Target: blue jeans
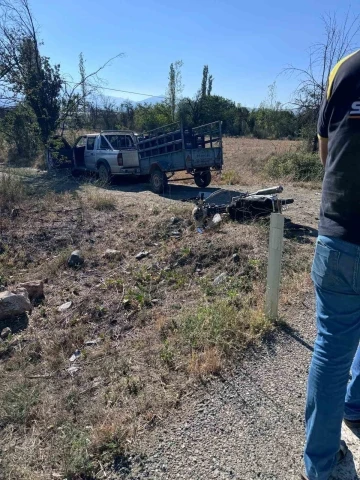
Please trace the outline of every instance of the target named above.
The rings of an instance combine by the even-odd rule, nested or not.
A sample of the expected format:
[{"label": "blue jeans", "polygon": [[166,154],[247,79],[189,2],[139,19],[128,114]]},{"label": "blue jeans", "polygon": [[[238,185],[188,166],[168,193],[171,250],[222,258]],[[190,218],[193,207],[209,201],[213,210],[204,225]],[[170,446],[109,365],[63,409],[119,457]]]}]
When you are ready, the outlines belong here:
[{"label": "blue jeans", "polygon": [[[360,336],[360,246],[346,242],[336,238],[319,236],[312,269],[312,277],[315,287],[317,306],[317,326],[318,332],[309,374],[306,409],[306,442],[304,458],[308,480],[328,480],[332,470],[336,463],[336,455],[340,447],[342,419],[360,420],[360,350],[359,346]],[[348,384],[350,368],[353,376]]]}]

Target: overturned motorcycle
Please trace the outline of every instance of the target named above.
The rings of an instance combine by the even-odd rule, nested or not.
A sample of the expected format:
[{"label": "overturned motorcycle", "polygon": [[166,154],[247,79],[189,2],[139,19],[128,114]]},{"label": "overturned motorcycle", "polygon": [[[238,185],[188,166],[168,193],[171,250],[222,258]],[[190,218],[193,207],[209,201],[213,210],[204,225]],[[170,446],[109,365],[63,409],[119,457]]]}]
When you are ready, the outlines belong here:
[{"label": "overturned motorcycle", "polygon": [[228,192],[225,190],[219,189],[205,199],[203,193],[195,200],[196,206],[193,211],[193,216],[195,223],[198,228],[209,226],[214,222],[210,220],[214,215],[218,221],[220,214],[227,213],[232,220],[243,221],[268,216],[272,213],[281,213],[283,206],[291,204],[295,201],[291,199],[278,198],[278,194],[283,192],[283,186],[277,186],[250,193],[239,193],[239,195],[234,195],[235,192]]}]

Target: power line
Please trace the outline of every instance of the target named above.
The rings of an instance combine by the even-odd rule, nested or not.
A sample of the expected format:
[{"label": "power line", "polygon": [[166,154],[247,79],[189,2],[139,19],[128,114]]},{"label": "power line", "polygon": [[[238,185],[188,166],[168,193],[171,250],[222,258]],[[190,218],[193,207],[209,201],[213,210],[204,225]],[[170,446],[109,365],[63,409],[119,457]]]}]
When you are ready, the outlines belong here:
[{"label": "power line", "polygon": [[[142,93],[136,92],[128,91],[117,89],[105,87],[96,86],[96,87],[90,84],[89,86],[97,88],[103,90],[115,91],[117,92],[133,94],[145,96],[150,97],[162,98],[166,98],[165,96],[159,95],[155,95]],[[77,82],[67,82],[73,84],[75,84],[76,86]]]}]

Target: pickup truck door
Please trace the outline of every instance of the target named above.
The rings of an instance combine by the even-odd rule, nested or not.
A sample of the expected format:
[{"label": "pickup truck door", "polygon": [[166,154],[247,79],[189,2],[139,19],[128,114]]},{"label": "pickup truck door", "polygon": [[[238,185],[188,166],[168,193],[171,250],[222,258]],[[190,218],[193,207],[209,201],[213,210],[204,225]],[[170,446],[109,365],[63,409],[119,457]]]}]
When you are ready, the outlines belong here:
[{"label": "pickup truck door", "polygon": [[139,166],[139,159],[138,150],[134,143],[133,138],[129,135],[122,135],[122,147],[121,151],[123,158],[123,168],[133,168]]},{"label": "pickup truck door", "polygon": [[88,135],[87,138],[85,153],[84,157],[85,163],[85,167],[90,170],[96,170],[96,154],[95,145],[97,137],[96,135]]}]

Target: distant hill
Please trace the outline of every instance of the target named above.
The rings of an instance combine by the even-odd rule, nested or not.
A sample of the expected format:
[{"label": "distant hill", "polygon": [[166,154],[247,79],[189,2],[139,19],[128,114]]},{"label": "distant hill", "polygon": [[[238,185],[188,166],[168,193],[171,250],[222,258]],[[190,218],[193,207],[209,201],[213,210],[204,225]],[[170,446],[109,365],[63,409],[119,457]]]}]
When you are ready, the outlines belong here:
[{"label": "distant hill", "polygon": [[146,103],[149,104],[154,105],[158,103],[160,103],[164,101],[164,97],[159,97],[155,96],[157,97],[150,97],[146,99],[136,102],[138,104],[142,104]]},{"label": "distant hill", "polygon": [[[151,97],[138,101],[131,101],[129,102],[135,106],[139,104],[149,104],[154,105],[158,103],[160,103],[165,99],[162,97]],[[130,100],[121,97],[109,96],[107,96],[107,99],[109,99],[113,102],[114,102],[116,106],[120,107],[124,102],[128,102]],[[99,100],[99,103],[101,103],[101,100]]]}]

